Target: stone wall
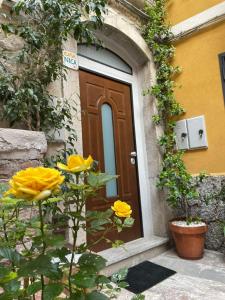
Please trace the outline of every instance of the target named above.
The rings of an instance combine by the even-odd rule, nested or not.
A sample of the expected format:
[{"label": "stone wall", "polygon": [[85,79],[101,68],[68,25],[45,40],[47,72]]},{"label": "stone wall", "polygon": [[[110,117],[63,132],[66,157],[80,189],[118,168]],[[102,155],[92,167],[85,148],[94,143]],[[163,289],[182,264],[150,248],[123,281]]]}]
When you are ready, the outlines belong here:
[{"label": "stone wall", "polygon": [[44,132],[37,132],[24,130],[14,129],[10,129],[0,128],[0,180],[9,178],[17,171],[28,167],[32,167],[37,166],[41,164],[45,154],[47,151],[47,143]]},{"label": "stone wall", "polygon": [[203,181],[199,187],[198,190],[200,196],[198,200],[193,200],[190,205],[191,213],[192,216],[198,216],[204,220],[208,225],[208,231],[206,235],[206,243],[205,245],[207,249],[225,252],[225,242],[222,222],[225,222],[225,194],[218,196],[223,186],[225,190],[225,175],[221,176],[207,176]]}]

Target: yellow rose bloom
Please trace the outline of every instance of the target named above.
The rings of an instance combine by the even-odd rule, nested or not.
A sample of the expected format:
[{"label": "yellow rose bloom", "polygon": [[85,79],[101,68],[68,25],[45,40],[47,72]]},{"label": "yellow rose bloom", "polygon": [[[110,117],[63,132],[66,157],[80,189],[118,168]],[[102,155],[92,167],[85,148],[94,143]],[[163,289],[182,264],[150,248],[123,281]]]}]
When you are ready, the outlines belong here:
[{"label": "yellow rose bloom", "polygon": [[119,200],[115,201],[113,206],[111,206],[111,209],[115,212],[116,216],[121,217],[125,217],[123,218],[130,217],[131,213],[132,213],[131,206],[125,202],[121,201],[122,200]]},{"label": "yellow rose bloom", "polygon": [[29,168],[20,171],[15,174],[9,182],[10,188],[6,193],[6,195],[12,195],[18,198],[26,199],[31,200],[37,200],[37,201],[45,199],[51,195],[52,191],[57,190],[64,180],[64,178],[58,170],[50,168],[40,167],[34,168]]},{"label": "yellow rose bloom", "polygon": [[70,155],[67,160],[67,165],[61,163],[57,163],[57,167],[62,170],[73,173],[76,173],[88,170],[92,167],[93,161],[94,161],[92,157],[89,155],[87,159],[84,159],[82,156],[78,155]]}]

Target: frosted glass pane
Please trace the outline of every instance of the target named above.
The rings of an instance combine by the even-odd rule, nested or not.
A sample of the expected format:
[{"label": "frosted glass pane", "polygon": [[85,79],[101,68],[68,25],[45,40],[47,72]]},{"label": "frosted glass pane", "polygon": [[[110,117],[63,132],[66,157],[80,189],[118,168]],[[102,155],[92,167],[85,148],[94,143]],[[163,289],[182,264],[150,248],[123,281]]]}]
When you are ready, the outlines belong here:
[{"label": "frosted glass pane", "polygon": [[111,67],[126,73],[131,74],[132,74],[132,68],[122,59],[117,55],[111,51],[105,48],[101,47],[98,49],[95,47],[97,46],[82,44],[78,45],[78,55],[88,58],[92,60]]},{"label": "frosted glass pane", "polygon": [[[112,175],[116,175],[116,171],[115,150],[114,134],[113,125],[113,119],[112,110],[111,106],[107,104],[103,104],[101,108],[102,119],[103,139],[104,160],[105,168],[105,172],[108,174]],[[117,196],[117,184],[116,179],[111,181],[106,184],[106,196],[108,197],[112,197]]]}]

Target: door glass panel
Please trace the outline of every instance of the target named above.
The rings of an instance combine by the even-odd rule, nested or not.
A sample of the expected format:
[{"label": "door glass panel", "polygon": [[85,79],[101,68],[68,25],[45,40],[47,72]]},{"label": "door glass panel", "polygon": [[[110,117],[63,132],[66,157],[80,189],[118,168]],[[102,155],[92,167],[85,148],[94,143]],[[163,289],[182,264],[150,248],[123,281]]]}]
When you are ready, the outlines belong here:
[{"label": "door glass panel", "polygon": [[[113,117],[112,110],[111,106],[107,104],[103,104],[101,108],[102,121],[103,139],[103,146],[104,158],[105,172],[108,174],[112,175],[116,175],[116,171],[115,150],[114,132],[113,127]],[[106,196],[109,197],[113,197],[117,196],[117,183],[115,178],[114,180],[112,180],[106,184]]]},{"label": "door glass panel", "polygon": [[97,50],[96,46],[92,45],[83,44],[79,44],[78,47],[78,55],[81,56],[85,57],[94,61],[96,61],[104,65],[106,65],[121,71],[130,74],[132,74],[132,69],[124,60],[114,53],[106,48],[100,47]]}]

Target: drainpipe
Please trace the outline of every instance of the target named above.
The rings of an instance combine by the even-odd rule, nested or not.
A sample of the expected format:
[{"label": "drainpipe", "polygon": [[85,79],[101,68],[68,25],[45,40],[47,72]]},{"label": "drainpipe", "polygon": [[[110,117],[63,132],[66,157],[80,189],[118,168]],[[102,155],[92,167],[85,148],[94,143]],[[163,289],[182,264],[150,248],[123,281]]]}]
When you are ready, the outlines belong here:
[{"label": "drainpipe", "polygon": [[[141,0],[134,0],[130,1],[126,0],[118,0],[116,1],[120,3],[134,13],[140,17],[145,19],[146,20],[148,19],[148,15],[143,11],[143,9],[145,5],[145,1]],[[146,1],[149,2],[150,4],[150,1]]]}]

